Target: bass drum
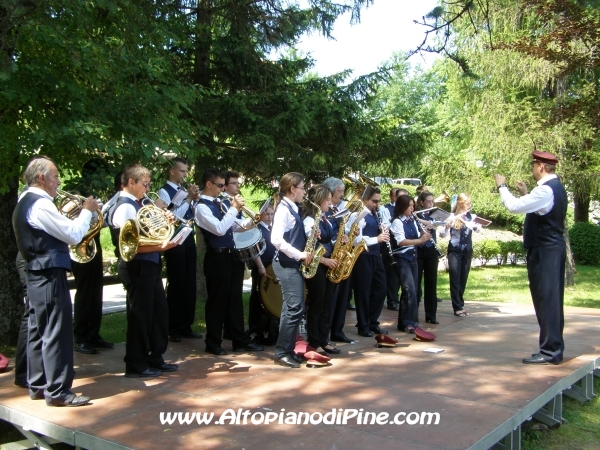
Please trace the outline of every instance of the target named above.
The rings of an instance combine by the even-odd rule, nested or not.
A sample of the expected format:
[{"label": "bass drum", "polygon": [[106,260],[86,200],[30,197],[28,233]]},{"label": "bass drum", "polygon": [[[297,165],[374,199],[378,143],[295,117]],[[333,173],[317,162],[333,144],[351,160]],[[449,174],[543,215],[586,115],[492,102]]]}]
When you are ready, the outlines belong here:
[{"label": "bass drum", "polygon": [[266,248],[266,243],[259,228],[252,228],[249,230],[233,234],[235,249],[237,256],[244,262],[248,262],[263,254]]},{"label": "bass drum", "polygon": [[276,319],[280,320],[283,302],[283,297],[281,288],[273,270],[272,265],[267,265],[266,270],[267,276],[261,276],[258,288],[260,293],[261,305],[268,315]]}]

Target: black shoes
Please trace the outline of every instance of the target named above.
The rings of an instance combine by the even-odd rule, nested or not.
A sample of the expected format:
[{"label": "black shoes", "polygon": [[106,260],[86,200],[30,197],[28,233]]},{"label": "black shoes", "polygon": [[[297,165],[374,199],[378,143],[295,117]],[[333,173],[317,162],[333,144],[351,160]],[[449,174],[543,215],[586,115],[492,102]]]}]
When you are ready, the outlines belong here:
[{"label": "black shoes", "polygon": [[100,338],[99,340],[93,341],[91,342],[91,346],[95,348],[106,349],[110,349],[114,348],[114,343],[103,340],[105,339]]},{"label": "black shoes", "polygon": [[176,364],[172,364],[164,362],[160,367],[152,367],[155,369],[159,370],[163,372],[173,372],[178,370],[178,365]]},{"label": "black shoes", "polygon": [[264,347],[261,345],[257,344],[253,342],[250,342],[243,347],[233,347],[233,351],[236,352],[260,351],[264,351]]},{"label": "black shoes", "polygon": [[367,337],[372,337],[374,336],[373,332],[369,331],[365,331],[363,332],[359,331],[358,333],[360,336]]},{"label": "black shoes", "polygon": [[46,399],[46,404],[49,406],[60,406],[73,407],[82,406],[86,404],[90,401],[90,397],[86,396],[79,396],[75,394],[71,394],[67,399],[49,399],[51,398]]},{"label": "black shoes", "polygon": [[78,343],[80,344],[75,344],[73,350],[83,354],[96,354],[97,350],[90,344],[86,343]]},{"label": "black shoes", "polygon": [[207,346],[205,350],[208,354],[209,353],[219,356],[229,354],[221,347],[209,347]]},{"label": "black shoes", "polygon": [[156,377],[162,375],[162,370],[154,368],[149,368],[141,372],[126,372],[125,375],[126,378],[147,378]]},{"label": "black shoes", "polygon": [[306,360],[295,353],[292,353],[291,356],[292,359],[299,364],[300,364],[306,361]]},{"label": "black shoes", "polygon": [[399,305],[396,303],[392,304],[388,304],[387,308],[388,310],[399,311]]},{"label": "black shoes", "polygon": [[169,339],[171,342],[175,342],[177,343],[182,342],[182,337],[179,335],[171,335],[169,338]]},{"label": "black shoes", "polygon": [[356,307],[354,305],[350,304],[347,305],[347,310],[356,310]]},{"label": "black shoes", "polygon": [[42,389],[32,390],[34,389],[29,389],[29,395],[31,400],[39,400],[44,399],[44,390]]},{"label": "black shoes", "polygon": [[372,329],[370,331],[375,334],[379,334],[388,335],[388,331],[386,330],[384,330],[379,327]]},{"label": "black shoes", "polygon": [[181,335],[185,338],[192,339],[202,339],[203,337],[204,336],[200,333],[191,332],[191,333]]},{"label": "black shoes", "polygon": [[535,354],[531,356],[533,357],[525,358],[521,361],[525,364],[533,364],[544,365],[551,364],[558,365],[560,361],[549,360],[545,358],[540,354]]},{"label": "black shoes", "polygon": [[29,385],[27,381],[25,380],[15,380],[14,383],[17,386],[21,388],[29,388]]},{"label": "black shoes", "polygon": [[438,321],[434,319],[426,319],[426,323],[435,324],[439,324],[439,321]]},{"label": "black shoes", "polygon": [[287,355],[285,355],[280,358],[275,358],[274,361],[275,364],[281,365],[288,368],[300,368],[300,364],[294,360],[291,356]]},{"label": "black shoes", "polygon": [[341,350],[335,347],[327,346],[326,347],[322,347],[325,353],[332,354],[340,354],[341,352]]},{"label": "black shoes", "polygon": [[332,336],[331,339],[334,342],[339,342],[353,344],[354,342],[355,341],[351,339],[344,335],[340,336]]}]

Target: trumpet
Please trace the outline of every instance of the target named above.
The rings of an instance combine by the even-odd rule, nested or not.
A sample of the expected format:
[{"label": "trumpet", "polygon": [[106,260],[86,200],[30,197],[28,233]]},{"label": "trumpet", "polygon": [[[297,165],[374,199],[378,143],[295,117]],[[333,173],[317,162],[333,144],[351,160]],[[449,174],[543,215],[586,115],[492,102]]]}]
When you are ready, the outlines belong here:
[{"label": "trumpet", "polygon": [[[256,226],[261,220],[260,215],[252,211],[245,206],[242,206],[241,209],[242,212],[252,219],[254,226]],[[229,206],[225,205],[223,201],[227,200],[231,203],[235,198],[227,194],[223,193],[219,198],[221,199],[220,205],[220,209],[223,214],[226,214],[229,209]],[[245,226],[239,225],[244,229],[246,230]]]},{"label": "trumpet", "polygon": [[[88,230],[80,242],[75,245],[69,245],[70,256],[72,260],[81,263],[86,263],[92,260],[95,256],[97,252],[96,244],[94,238],[100,231],[104,223],[103,217],[101,213],[97,212],[92,214],[92,218]],[[57,194],[54,201],[61,214],[71,220],[77,218],[83,209],[83,204],[87,198],[57,188]]]},{"label": "trumpet", "polygon": [[119,247],[122,259],[127,262],[132,260],[135,256],[139,247],[140,246],[161,245],[170,240],[173,235],[175,227],[171,220],[167,215],[166,211],[157,206],[150,196],[145,196],[142,202],[145,205],[137,211],[136,218],[127,220],[120,229],[119,238]]}]

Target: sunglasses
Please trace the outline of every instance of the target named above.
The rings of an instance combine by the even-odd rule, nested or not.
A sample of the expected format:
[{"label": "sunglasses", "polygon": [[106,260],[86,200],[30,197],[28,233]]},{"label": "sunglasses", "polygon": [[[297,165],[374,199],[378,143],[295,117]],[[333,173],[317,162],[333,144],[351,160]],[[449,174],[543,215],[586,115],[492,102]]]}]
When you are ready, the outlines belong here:
[{"label": "sunglasses", "polygon": [[226,185],[223,183],[218,183],[210,182],[214,185],[221,189],[222,188]]}]

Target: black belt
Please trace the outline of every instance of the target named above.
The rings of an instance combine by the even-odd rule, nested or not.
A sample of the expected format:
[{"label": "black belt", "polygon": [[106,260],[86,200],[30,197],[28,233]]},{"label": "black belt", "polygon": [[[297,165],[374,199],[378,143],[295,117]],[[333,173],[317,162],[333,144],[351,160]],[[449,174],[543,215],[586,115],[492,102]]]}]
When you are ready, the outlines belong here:
[{"label": "black belt", "polygon": [[234,253],[234,249],[232,248],[210,248],[207,250],[215,251],[213,252],[220,253]]}]

